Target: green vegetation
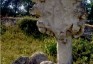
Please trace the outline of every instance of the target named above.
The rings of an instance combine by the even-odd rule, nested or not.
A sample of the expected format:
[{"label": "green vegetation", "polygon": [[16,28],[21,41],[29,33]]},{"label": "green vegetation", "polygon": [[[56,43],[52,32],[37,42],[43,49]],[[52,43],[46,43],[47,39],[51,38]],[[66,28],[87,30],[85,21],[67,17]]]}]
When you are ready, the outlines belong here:
[{"label": "green vegetation", "polygon": [[5,30],[6,32],[6,27],[4,25],[0,25],[0,33],[1,35],[4,34]]},{"label": "green vegetation", "polygon": [[[32,28],[36,28],[34,26],[36,26],[36,23],[35,25],[33,23],[37,21],[32,21],[32,19],[27,17],[25,18],[24,18],[18,21],[18,24],[14,26],[10,26],[8,27],[2,26],[1,31],[3,27],[4,31],[1,33],[4,33],[0,36],[2,37],[1,40],[1,45],[2,43],[1,50],[1,64],[9,64],[13,62],[13,60],[14,60],[20,56],[31,56],[34,52],[39,51],[45,52],[50,60],[54,61],[55,63],[56,61],[56,53],[57,55],[56,46],[56,42],[54,37],[49,37],[49,36],[37,33],[35,33],[39,31],[37,30],[32,31]],[[91,42],[78,38],[80,39],[73,39],[73,58],[74,64],[82,64],[86,63],[88,64],[90,61],[90,64],[93,64],[93,38]],[[29,24],[29,23],[32,24],[34,25],[28,26]],[[36,37],[32,35],[36,35],[38,37]],[[25,25],[27,26],[22,26]],[[31,31],[28,31],[29,30]],[[31,32],[33,33],[30,33]],[[27,33],[29,34],[26,34]]]},{"label": "green vegetation", "polygon": [[15,16],[13,17],[20,16],[25,16],[23,15],[27,16],[25,15],[30,15],[29,10],[30,12],[30,7],[31,9],[34,3],[33,4],[32,0],[0,0],[0,7],[1,5],[0,10],[2,13],[0,15],[4,16],[8,15],[6,16]]},{"label": "green vegetation", "polygon": [[28,36],[33,36],[35,38],[39,38],[40,39],[45,38],[42,36],[46,36],[47,38],[47,35],[43,34],[38,31],[38,27],[36,26],[36,22],[37,22],[36,18],[32,18],[27,16],[25,17],[21,18],[23,19],[18,20],[17,24],[18,26],[23,32],[25,34]]},{"label": "green vegetation", "polygon": [[73,61],[77,64],[93,64],[93,38],[91,42],[90,42],[86,40],[85,40],[78,38],[80,39],[73,39],[73,45],[72,43],[73,47]]},{"label": "green vegetation", "polygon": [[28,35],[32,34],[37,32],[40,33],[38,30],[37,25],[36,27],[36,23],[37,21],[33,19],[32,19],[29,17],[24,17],[24,18],[19,20],[18,23],[18,25],[22,31],[23,31]]},{"label": "green vegetation", "polygon": [[[45,43],[44,39],[46,39],[46,41],[50,39],[50,40],[54,38],[49,37],[45,35],[41,34],[41,37],[34,37],[32,34],[28,35],[24,33],[25,32],[21,30],[19,26],[20,25],[14,25],[16,26],[12,26],[6,27],[6,31],[1,35],[1,45],[2,43],[1,50],[1,64],[9,64],[13,62],[13,60],[14,60],[20,56],[31,56],[34,52],[39,51],[44,51],[42,47],[46,46],[45,45],[44,43]],[[50,56],[48,57],[52,59],[50,60],[53,60],[52,56]]]}]

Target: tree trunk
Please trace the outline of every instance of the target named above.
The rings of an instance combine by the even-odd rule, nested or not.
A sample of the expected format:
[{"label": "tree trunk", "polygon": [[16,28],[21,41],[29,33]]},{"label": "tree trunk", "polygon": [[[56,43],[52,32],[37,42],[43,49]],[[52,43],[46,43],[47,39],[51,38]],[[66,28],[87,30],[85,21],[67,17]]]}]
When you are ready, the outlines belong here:
[{"label": "tree trunk", "polygon": [[72,38],[70,36],[69,38],[68,36],[67,41],[65,45],[62,41],[58,40],[57,47],[57,59],[58,57],[57,61],[58,59],[58,64],[72,64],[72,40],[71,42]]}]

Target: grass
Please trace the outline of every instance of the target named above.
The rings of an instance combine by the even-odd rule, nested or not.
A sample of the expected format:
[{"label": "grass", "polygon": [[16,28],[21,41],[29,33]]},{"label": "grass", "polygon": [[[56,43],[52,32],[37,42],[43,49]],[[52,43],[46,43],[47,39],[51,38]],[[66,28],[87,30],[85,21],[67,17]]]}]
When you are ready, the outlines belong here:
[{"label": "grass", "polygon": [[[23,33],[17,26],[9,26],[11,27],[7,27],[7,31],[2,35],[1,34],[2,39],[1,37],[1,42],[2,46],[1,47],[1,55],[2,53],[1,60],[1,64],[11,64],[13,61],[14,60],[20,56],[31,56],[34,52],[39,51],[40,51],[44,52],[42,48],[43,45],[44,47],[44,42],[45,44],[44,40],[37,39],[32,36],[28,36]],[[53,59],[50,55],[49,58]],[[51,39],[50,37],[49,39]],[[48,38],[47,39],[48,41]]]}]

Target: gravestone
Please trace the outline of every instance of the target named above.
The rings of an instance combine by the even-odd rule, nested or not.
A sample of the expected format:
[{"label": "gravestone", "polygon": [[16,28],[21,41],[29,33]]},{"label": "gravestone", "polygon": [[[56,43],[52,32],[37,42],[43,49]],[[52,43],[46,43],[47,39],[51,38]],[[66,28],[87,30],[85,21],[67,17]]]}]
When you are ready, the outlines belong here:
[{"label": "gravestone", "polygon": [[37,24],[38,28],[41,33],[45,33],[52,36],[56,36],[55,37],[57,41],[57,58],[58,64],[72,64],[72,40],[71,42],[72,38],[73,37],[77,38],[77,37],[81,36],[84,31],[84,22],[86,19],[86,15],[87,15],[85,11],[84,4],[82,0],[37,0],[35,6],[34,4],[33,9],[35,13],[36,14],[40,14],[40,16],[37,22]]}]

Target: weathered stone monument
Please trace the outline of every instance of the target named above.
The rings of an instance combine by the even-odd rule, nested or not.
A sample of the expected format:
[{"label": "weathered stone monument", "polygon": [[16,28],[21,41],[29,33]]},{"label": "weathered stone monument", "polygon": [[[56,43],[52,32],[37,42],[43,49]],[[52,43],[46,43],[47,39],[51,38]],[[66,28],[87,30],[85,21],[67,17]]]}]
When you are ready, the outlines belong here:
[{"label": "weathered stone monument", "polygon": [[82,0],[37,0],[36,3],[33,8],[36,12],[36,14],[38,13],[40,14],[40,18],[38,20],[37,24],[38,28],[41,33],[45,33],[55,37],[57,41],[57,57],[58,61],[57,64],[72,64],[72,40],[71,42],[72,38],[73,37],[77,38],[77,37],[81,36],[84,31],[84,20],[86,19],[86,15],[84,7],[84,3],[83,5]]}]

